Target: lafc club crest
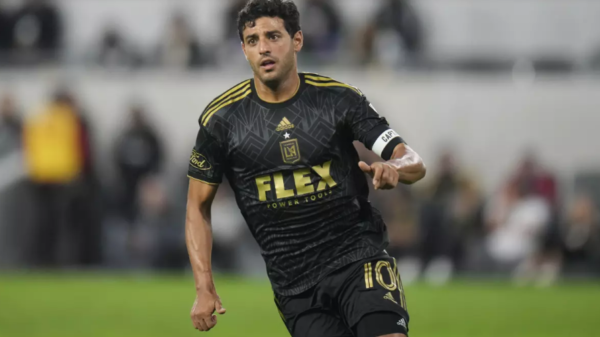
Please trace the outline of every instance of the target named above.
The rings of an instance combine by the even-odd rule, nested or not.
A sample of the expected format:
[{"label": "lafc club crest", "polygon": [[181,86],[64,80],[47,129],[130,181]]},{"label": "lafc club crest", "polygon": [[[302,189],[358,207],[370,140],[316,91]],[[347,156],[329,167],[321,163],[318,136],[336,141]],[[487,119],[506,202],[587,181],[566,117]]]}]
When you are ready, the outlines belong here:
[{"label": "lafc club crest", "polygon": [[293,164],[297,162],[301,159],[300,151],[297,139],[293,139],[281,142],[280,141],[280,146],[284,163],[289,164]]}]

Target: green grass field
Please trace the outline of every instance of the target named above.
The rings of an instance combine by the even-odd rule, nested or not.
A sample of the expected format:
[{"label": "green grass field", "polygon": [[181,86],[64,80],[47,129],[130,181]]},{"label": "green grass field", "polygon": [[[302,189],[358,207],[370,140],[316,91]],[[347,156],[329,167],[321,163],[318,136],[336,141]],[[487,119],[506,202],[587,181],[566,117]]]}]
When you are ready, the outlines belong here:
[{"label": "green grass field", "polygon": [[[217,287],[228,313],[220,318],[217,327],[208,333],[200,333],[193,329],[188,315],[195,294],[191,277],[146,277],[94,275],[37,276],[7,275],[0,277],[0,337],[137,337],[195,336],[200,335],[219,337],[271,337],[288,336],[273,304],[272,294],[267,282],[262,281],[221,278],[217,280]],[[411,337],[518,336],[536,337],[569,336],[585,337],[598,336],[597,318],[600,313],[600,286],[592,283],[566,283],[550,288],[517,288],[501,282],[471,282],[461,281],[442,287],[415,285],[406,288],[411,321]]]}]

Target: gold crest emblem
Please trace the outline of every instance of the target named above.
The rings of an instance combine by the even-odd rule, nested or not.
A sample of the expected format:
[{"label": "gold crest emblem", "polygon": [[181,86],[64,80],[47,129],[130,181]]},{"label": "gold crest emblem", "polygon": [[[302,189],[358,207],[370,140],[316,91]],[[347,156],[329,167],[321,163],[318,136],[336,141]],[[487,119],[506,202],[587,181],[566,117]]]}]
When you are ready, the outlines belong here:
[{"label": "gold crest emblem", "polygon": [[300,151],[297,139],[292,139],[286,141],[280,142],[280,146],[284,163],[291,164],[298,162],[301,158]]}]

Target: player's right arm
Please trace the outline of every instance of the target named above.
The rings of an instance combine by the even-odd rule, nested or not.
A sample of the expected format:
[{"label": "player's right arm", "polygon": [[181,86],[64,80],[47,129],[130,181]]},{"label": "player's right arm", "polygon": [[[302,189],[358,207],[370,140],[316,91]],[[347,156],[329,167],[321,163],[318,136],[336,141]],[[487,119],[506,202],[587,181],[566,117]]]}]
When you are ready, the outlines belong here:
[{"label": "player's right arm", "polygon": [[217,319],[213,313],[225,314],[225,310],[222,305],[214,284],[211,265],[212,238],[211,219],[211,207],[219,185],[211,185],[195,179],[190,179],[187,202],[186,221],[186,242],[196,287],[196,298],[191,313],[191,318],[195,328],[201,331],[208,331],[216,325]]},{"label": "player's right arm", "polygon": [[224,314],[225,310],[222,305],[214,285],[211,264],[212,240],[211,215],[211,207],[219,185],[222,181],[225,147],[213,126],[206,126],[200,123],[200,127],[190,159],[188,170],[189,184],[186,215],[186,243],[195,281],[196,291],[196,298],[191,313],[191,318],[194,325],[199,331],[208,331],[217,324],[217,319],[214,313]]}]

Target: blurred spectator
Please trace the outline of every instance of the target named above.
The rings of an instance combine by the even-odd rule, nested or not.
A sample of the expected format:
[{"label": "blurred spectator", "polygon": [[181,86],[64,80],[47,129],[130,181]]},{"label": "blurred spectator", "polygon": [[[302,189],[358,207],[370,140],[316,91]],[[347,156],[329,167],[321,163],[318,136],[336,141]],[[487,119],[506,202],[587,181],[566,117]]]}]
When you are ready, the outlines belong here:
[{"label": "blurred spectator", "polygon": [[78,139],[81,162],[81,172],[78,178],[69,189],[70,198],[67,207],[66,235],[69,243],[69,263],[80,265],[98,265],[101,261],[101,240],[102,206],[100,201],[101,191],[95,168],[94,157],[94,144],[91,126],[82,107],[74,96],[64,89],[63,98],[64,103],[70,107],[75,114],[78,128]]},{"label": "blurred spectator", "polygon": [[7,54],[12,45],[12,36],[11,32],[12,28],[12,17],[10,12],[4,8],[0,1],[0,64],[4,63],[7,57]]},{"label": "blurred spectator", "polygon": [[142,107],[137,105],[131,107],[130,113],[131,123],[117,141],[115,151],[115,155],[116,165],[122,182],[118,185],[123,188],[121,200],[122,210],[126,220],[131,223],[135,220],[138,211],[137,208],[139,185],[143,179],[160,171],[163,161],[162,144],[156,132],[150,125],[147,119],[146,113]]},{"label": "blurred spectator", "polygon": [[126,40],[120,31],[115,27],[109,27],[104,32],[99,45],[96,57],[97,64],[107,68],[127,68],[141,65],[142,61],[138,56],[134,49]]},{"label": "blurred spectator", "polygon": [[503,271],[514,271],[518,265],[532,258],[539,250],[542,245],[542,241],[551,219],[551,210],[546,200],[539,196],[529,184],[512,180],[492,200],[487,211],[486,219],[489,232],[486,242],[487,251],[495,264],[496,270]]},{"label": "blurred spectator", "polygon": [[10,152],[19,146],[21,136],[22,126],[20,115],[17,110],[12,96],[5,94],[0,100],[0,156]]},{"label": "blurred spectator", "polygon": [[184,270],[189,264],[185,242],[185,219],[175,209],[167,194],[164,184],[155,176],[148,176],[139,182],[139,194],[140,214],[130,232],[128,245],[131,262],[131,267],[177,270]]},{"label": "blurred spectator", "polygon": [[586,194],[579,194],[570,207],[565,225],[562,230],[563,251],[566,268],[579,272],[590,270],[596,273],[600,272],[600,221],[599,214],[594,202],[590,196]]},{"label": "blurred spectator", "polygon": [[226,65],[230,69],[234,68],[247,69],[247,62],[243,55],[240,45],[241,41],[239,35],[237,24],[238,14],[246,4],[248,0],[230,0],[229,6],[225,13],[225,17],[223,21],[225,25],[224,30],[225,34],[224,39],[224,43],[219,44],[218,57],[220,64]]},{"label": "blurred spectator", "polygon": [[532,152],[528,152],[523,158],[517,170],[513,175],[512,179],[516,180],[516,183],[525,186],[529,186],[533,189],[533,193],[545,199],[548,204],[555,209],[558,201],[556,181],[553,175],[542,167]]},{"label": "blurred spectator", "polygon": [[59,262],[59,241],[68,216],[68,209],[71,198],[71,186],[82,172],[83,166],[80,137],[80,123],[67,95],[60,91],[42,111],[31,118],[25,123],[24,132],[25,155],[36,211],[35,231],[33,241],[34,261],[37,265],[46,266],[54,265]]},{"label": "blurred spectator", "polygon": [[62,43],[63,31],[63,25],[61,16],[59,11],[52,0],[26,0],[24,5],[16,12],[13,23],[13,43],[16,54],[12,61],[23,63],[36,62],[55,59],[58,55]]},{"label": "blurred spectator", "polygon": [[533,282],[540,286],[547,286],[552,284],[558,279],[560,271],[568,275],[597,275],[600,271],[600,223],[598,217],[598,211],[591,197],[584,192],[576,196],[568,211],[568,215],[558,233],[559,241],[557,245],[553,237],[550,245],[545,246],[520,265],[516,271],[516,281],[522,284]]},{"label": "blurred spectator", "polygon": [[420,20],[409,0],[387,0],[379,10],[373,20],[367,27],[364,34],[363,46],[363,61],[367,63],[376,60],[392,67],[402,63],[414,64],[420,61],[422,54],[424,44],[423,33]]},{"label": "blurred spectator", "polygon": [[308,0],[302,18],[303,18],[302,29],[304,36],[304,49],[308,56],[319,61],[330,59],[337,50],[341,36],[342,25],[338,10],[331,0]]},{"label": "blurred spectator", "polygon": [[183,70],[184,69],[195,68],[201,66],[203,62],[200,45],[185,16],[181,13],[173,16],[163,39],[160,43],[158,53],[159,64],[168,68]]},{"label": "blurred spectator", "polygon": [[23,171],[21,151],[21,134],[22,128],[20,115],[17,111],[12,96],[7,94],[0,99],[0,170],[2,174],[0,178],[0,266],[13,265],[24,261],[18,261],[23,259],[23,242],[20,240],[23,236],[20,228],[23,198],[21,197],[22,185],[17,183],[23,178]]},{"label": "blurred spectator", "polygon": [[457,187],[453,198],[450,200],[445,213],[444,221],[446,222],[445,227],[449,228],[450,232],[450,255],[453,265],[457,271],[465,271],[468,256],[471,251],[471,247],[475,246],[484,237],[483,219],[484,201],[480,192],[476,185],[472,182],[464,179]]},{"label": "blurred spectator", "polygon": [[473,239],[480,224],[480,213],[482,205],[481,197],[473,182],[466,175],[462,175],[454,161],[454,155],[446,149],[440,156],[437,167],[439,171],[433,179],[432,185],[422,204],[419,220],[420,240],[420,255],[422,266],[425,276],[435,282],[445,282],[453,274],[457,267],[463,267],[464,257],[464,252],[467,248],[467,243]]},{"label": "blurred spectator", "polygon": [[17,110],[12,96],[7,94],[0,99],[0,168],[2,175],[0,178],[0,191],[11,184],[24,177],[23,172],[21,151],[22,133],[22,123],[20,115]]},{"label": "blurred spectator", "polygon": [[237,23],[239,13],[245,6],[248,0],[231,0],[228,8],[226,12],[224,23],[225,23],[225,36],[227,40],[232,40],[237,42],[239,48],[240,40]]}]

